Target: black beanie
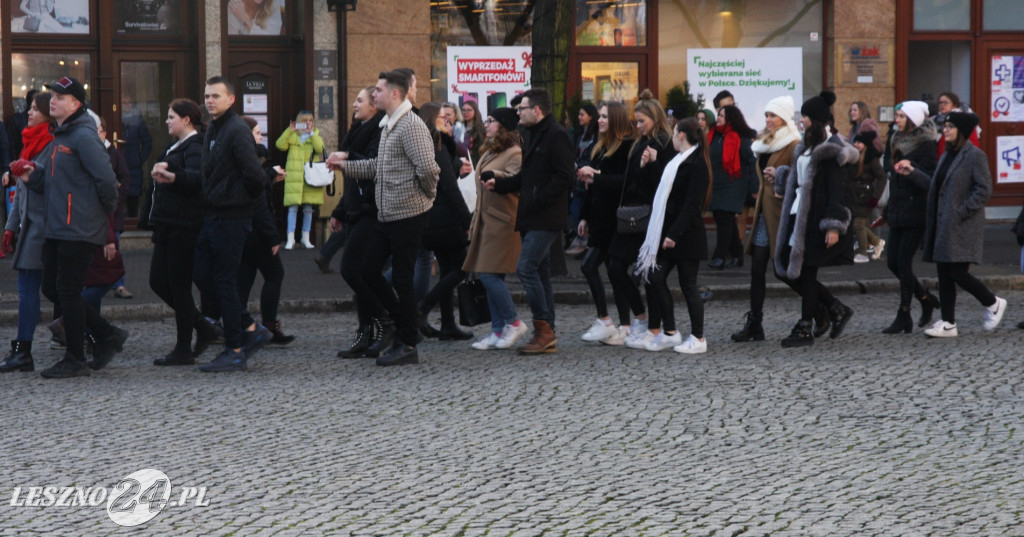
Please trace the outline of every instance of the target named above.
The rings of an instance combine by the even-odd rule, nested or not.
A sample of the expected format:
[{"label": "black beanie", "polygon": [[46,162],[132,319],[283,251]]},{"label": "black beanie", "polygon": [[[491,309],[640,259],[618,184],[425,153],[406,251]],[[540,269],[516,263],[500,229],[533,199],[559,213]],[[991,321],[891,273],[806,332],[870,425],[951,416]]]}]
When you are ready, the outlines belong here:
[{"label": "black beanie", "polygon": [[877,133],[871,130],[866,130],[859,133],[854,137],[853,141],[854,143],[859,142],[869,147],[873,146],[873,142],[877,137]]},{"label": "black beanie", "polygon": [[946,118],[946,123],[951,123],[957,128],[959,135],[968,140],[979,123],[979,119],[977,115],[967,112],[961,112],[955,111],[949,113]]},{"label": "black beanie", "polygon": [[836,96],[832,91],[824,90],[817,96],[812,97],[805,102],[801,108],[801,114],[811,119],[827,124],[832,116],[831,111],[831,107],[836,101]]},{"label": "black beanie", "polygon": [[512,108],[506,107],[502,107],[489,111],[489,116],[499,122],[503,126],[510,131],[515,131],[518,125],[518,115]]}]

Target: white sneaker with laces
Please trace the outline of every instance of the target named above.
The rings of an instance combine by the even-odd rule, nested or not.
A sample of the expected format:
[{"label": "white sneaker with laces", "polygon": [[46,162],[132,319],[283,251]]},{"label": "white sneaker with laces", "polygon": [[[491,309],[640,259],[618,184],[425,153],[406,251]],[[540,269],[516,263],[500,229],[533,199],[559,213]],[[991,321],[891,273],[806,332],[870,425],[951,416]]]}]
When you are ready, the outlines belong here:
[{"label": "white sneaker with laces", "polygon": [[854,263],[866,263],[870,261],[869,257],[863,254],[857,253],[854,258]]},{"label": "white sneaker with laces", "polygon": [[495,348],[502,349],[510,348],[521,338],[527,333],[528,329],[525,322],[520,319],[518,327],[507,323],[503,329],[503,330],[498,342],[495,343]]},{"label": "white sneaker with laces", "polygon": [[622,326],[617,329],[616,334],[607,338],[600,340],[600,343],[607,345],[618,346],[624,345],[626,339],[630,333],[630,327]]},{"label": "white sneaker with laces", "polygon": [[501,340],[499,335],[492,332],[483,338],[476,342],[471,345],[472,348],[478,350],[488,350],[496,348],[496,344]]},{"label": "white sneaker with laces", "polygon": [[986,331],[992,331],[998,326],[1005,312],[1007,301],[1002,298],[996,297],[996,303],[987,309],[986,307],[984,324],[983,326]]},{"label": "white sneaker with laces", "polygon": [[959,336],[958,335],[957,325],[940,320],[935,322],[932,326],[924,331],[927,336],[935,338],[950,338]]},{"label": "white sneaker with laces", "polygon": [[882,254],[883,251],[886,244],[886,241],[883,239],[879,239],[878,245],[874,248],[874,252],[871,256],[873,260],[878,260]]},{"label": "white sneaker with laces", "polygon": [[707,353],[707,344],[706,339],[702,340],[697,338],[691,334],[683,343],[674,347],[673,350],[678,353],[689,354]]},{"label": "white sneaker with laces", "polygon": [[608,338],[618,333],[617,329],[613,323],[607,323],[600,319],[596,319],[588,330],[581,336],[583,341],[596,342]]},{"label": "white sneaker with laces", "polygon": [[630,342],[642,336],[647,331],[648,325],[647,320],[633,319],[629,328],[629,333],[625,339],[625,344],[629,347]]},{"label": "white sneaker with laces", "polygon": [[645,343],[644,349],[649,351],[657,352],[682,344],[681,334],[677,331],[676,333],[670,335],[665,332],[661,332],[655,336],[654,340]]},{"label": "white sneaker with laces", "polygon": [[644,349],[647,342],[655,340],[656,335],[646,329],[643,333],[625,342],[626,346],[633,349]]}]

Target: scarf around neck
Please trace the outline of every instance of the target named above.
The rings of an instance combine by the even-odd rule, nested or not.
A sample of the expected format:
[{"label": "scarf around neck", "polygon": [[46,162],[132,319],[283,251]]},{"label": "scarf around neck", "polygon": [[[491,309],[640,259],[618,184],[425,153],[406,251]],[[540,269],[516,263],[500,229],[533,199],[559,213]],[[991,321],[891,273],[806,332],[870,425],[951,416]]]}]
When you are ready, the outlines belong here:
[{"label": "scarf around neck", "polygon": [[635,272],[648,282],[649,274],[659,268],[657,264],[657,254],[660,248],[667,203],[680,165],[699,147],[692,146],[684,152],[676,154],[665,166],[652,204],[651,215],[644,243],[641,247],[636,263]]},{"label": "scarf around neck", "polygon": [[740,139],[739,135],[729,124],[720,127],[716,125],[715,128],[708,133],[709,146],[714,137],[715,133],[720,133],[723,137],[722,166],[728,175],[731,181],[739,178],[741,170],[740,151]]},{"label": "scarf around neck", "polygon": [[798,130],[792,121],[787,121],[786,124],[772,132],[765,134],[752,143],[751,149],[756,155],[773,154],[783,149],[791,144],[791,143],[800,139],[800,135]]},{"label": "scarf around neck", "polygon": [[19,157],[31,161],[33,157],[37,155],[53,140],[53,136],[49,130],[50,124],[46,122],[32,127],[27,127],[22,131],[23,147]]}]

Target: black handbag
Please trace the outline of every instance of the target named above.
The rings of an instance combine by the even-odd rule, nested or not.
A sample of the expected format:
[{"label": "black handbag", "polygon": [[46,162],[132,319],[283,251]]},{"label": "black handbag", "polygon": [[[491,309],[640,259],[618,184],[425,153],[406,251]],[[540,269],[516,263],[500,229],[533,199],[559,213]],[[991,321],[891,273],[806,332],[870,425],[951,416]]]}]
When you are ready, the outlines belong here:
[{"label": "black handbag", "polygon": [[491,318],[486,291],[482,281],[475,279],[467,279],[457,285],[457,290],[460,324],[464,326],[474,326],[490,322]]},{"label": "black handbag", "polygon": [[624,234],[635,234],[646,233],[649,224],[651,213],[652,205],[623,206],[618,207],[616,211],[617,227],[617,233]]}]

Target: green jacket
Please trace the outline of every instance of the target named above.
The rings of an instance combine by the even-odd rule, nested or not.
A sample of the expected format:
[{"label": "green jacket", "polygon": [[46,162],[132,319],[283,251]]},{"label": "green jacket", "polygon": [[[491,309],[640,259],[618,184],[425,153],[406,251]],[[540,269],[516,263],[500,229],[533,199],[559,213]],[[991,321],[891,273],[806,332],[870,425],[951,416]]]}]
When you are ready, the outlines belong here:
[{"label": "green jacket", "polygon": [[282,134],[276,142],[276,147],[282,151],[287,151],[286,172],[286,178],[284,184],[284,207],[303,204],[320,205],[324,203],[324,187],[311,187],[304,182],[304,165],[309,162],[312,155],[314,162],[321,162],[324,149],[324,142],[316,128],[310,136],[304,143],[300,142],[300,134],[289,127]]}]

